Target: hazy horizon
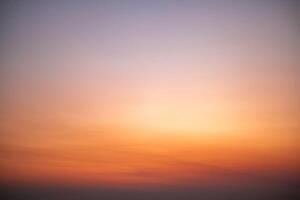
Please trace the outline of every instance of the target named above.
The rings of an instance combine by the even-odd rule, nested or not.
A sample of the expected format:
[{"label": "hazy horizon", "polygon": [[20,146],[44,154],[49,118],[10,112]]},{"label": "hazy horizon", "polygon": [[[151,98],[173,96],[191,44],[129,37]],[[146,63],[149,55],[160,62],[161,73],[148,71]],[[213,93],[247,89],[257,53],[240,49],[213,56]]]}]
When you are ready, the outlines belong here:
[{"label": "hazy horizon", "polygon": [[[1,188],[13,187],[6,190],[20,197],[33,191],[33,198],[59,199],[46,192],[41,197],[35,189],[26,190],[17,188],[41,186],[57,192],[65,190],[56,188],[76,188],[90,195],[87,191],[98,188],[99,194],[89,198],[126,199],[121,191],[142,192],[141,199],[147,199],[148,194],[159,195],[158,199],[172,199],[176,197],[175,191],[182,191],[178,198],[191,194],[191,198],[218,199],[247,197],[251,199],[271,198],[285,199],[278,193],[291,195],[300,178],[299,141],[300,137],[299,82],[299,27],[295,1],[245,1],[171,0],[155,1],[134,0],[114,1],[79,0],[71,1],[7,1],[1,4],[1,73],[0,176]],[[66,189],[72,197],[59,197],[63,199],[76,199],[73,193]]]}]

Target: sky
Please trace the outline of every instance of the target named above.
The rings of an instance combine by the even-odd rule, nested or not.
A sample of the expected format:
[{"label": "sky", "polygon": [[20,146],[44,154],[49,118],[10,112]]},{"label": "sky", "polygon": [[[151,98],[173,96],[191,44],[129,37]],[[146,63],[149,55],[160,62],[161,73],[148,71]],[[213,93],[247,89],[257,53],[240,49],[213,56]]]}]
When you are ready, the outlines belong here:
[{"label": "sky", "polygon": [[299,155],[300,146],[299,74],[299,37],[295,1],[214,1],[179,1],[175,0],[151,1],[138,0],[110,1],[38,1],[31,0],[24,2],[8,1],[2,5],[0,40],[1,75],[0,152],[0,181],[2,185],[19,184],[66,186],[113,189],[198,188],[230,188],[237,192],[241,188],[257,186],[266,187],[283,184],[299,183],[300,162]]}]

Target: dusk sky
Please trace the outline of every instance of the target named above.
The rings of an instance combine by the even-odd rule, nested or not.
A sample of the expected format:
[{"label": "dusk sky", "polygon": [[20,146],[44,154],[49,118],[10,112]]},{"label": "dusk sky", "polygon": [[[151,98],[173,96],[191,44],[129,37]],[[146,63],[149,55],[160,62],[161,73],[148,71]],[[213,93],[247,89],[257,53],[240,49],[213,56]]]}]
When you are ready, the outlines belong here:
[{"label": "dusk sky", "polygon": [[29,1],[8,1],[1,6],[0,56],[1,60],[0,167],[0,185],[18,185],[69,186],[118,190],[122,189],[177,188],[208,189],[229,187],[234,191],[253,186],[270,187],[276,184],[300,183],[300,115],[299,21],[296,15],[296,1],[263,0],[243,1],[196,1],[158,0],[66,1]]}]

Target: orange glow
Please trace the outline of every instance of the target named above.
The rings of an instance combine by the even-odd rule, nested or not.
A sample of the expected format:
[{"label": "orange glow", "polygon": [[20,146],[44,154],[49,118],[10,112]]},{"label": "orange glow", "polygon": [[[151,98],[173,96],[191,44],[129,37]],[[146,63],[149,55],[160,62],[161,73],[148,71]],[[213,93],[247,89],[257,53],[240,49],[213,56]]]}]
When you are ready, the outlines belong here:
[{"label": "orange glow", "polygon": [[93,185],[105,187],[159,187],[233,185],[241,185],[256,182],[300,179],[300,145],[299,50],[294,47],[299,37],[288,12],[292,9],[282,1],[268,2],[253,1],[231,3],[203,1],[150,1],[129,3],[121,1],[77,1],[49,3],[30,2],[25,4],[5,6],[17,12],[4,12],[4,21],[8,20],[3,28],[3,46],[0,57],[4,76],[1,69],[0,136],[0,183],[19,183]]}]

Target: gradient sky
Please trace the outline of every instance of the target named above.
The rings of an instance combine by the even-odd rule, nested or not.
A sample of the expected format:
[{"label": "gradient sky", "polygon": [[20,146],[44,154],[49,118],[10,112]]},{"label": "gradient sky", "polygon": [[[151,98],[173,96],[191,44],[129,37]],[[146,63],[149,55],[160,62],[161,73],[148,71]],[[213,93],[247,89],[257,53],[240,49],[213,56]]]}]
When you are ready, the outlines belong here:
[{"label": "gradient sky", "polygon": [[298,180],[300,163],[299,152],[300,127],[299,94],[299,37],[293,1],[126,1],[25,1],[4,4],[2,13],[1,48],[1,122],[0,177],[3,183],[17,183],[22,182],[86,185],[100,185],[104,187],[129,187],[138,185],[147,187],[188,185],[193,187],[215,185],[248,184],[252,182],[263,184],[267,181]]}]

